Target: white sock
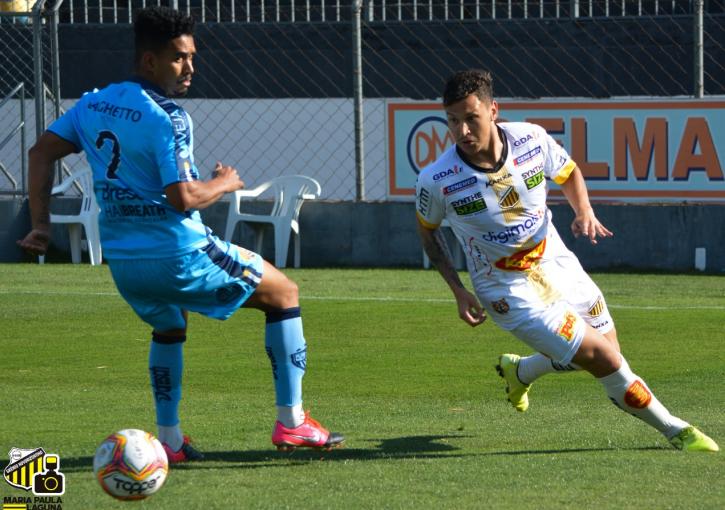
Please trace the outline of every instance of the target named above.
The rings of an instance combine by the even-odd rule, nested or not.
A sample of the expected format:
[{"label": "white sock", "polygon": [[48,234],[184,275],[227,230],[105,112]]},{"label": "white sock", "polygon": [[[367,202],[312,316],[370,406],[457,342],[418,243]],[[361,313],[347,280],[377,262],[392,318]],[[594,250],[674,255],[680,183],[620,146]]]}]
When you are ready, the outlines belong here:
[{"label": "white sock", "polygon": [[179,424],[172,426],[158,426],[158,438],[160,442],[167,445],[175,452],[180,450],[183,444],[183,436]]},{"label": "white sock", "polygon": [[632,372],[626,360],[622,357],[622,364],[619,370],[605,377],[598,379],[604,387],[607,394],[614,403],[623,410],[641,419],[670,439],[690,424],[670,414],[667,410],[652,393],[643,380]]},{"label": "white sock", "polygon": [[525,384],[530,384],[540,377],[548,373],[573,371],[582,369],[577,365],[573,363],[565,365],[555,362],[541,353],[537,353],[520,359],[517,373],[520,381]]},{"label": "white sock", "polygon": [[304,411],[302,407],[302,403],[292,406],[277,406],[277,418],[286,428],[295,428],[304,423],[305,417]]}]

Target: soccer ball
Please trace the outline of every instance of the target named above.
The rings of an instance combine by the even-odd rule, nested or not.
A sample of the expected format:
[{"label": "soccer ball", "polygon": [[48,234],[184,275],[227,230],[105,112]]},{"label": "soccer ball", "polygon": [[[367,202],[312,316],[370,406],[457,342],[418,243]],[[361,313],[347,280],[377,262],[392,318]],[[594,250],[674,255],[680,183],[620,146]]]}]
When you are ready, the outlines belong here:
[{"label": "soccer ball", "polygon": [[124,429],[107,437],[96,450],[93,464],[94,474],[104,491],[115,498],[122,500],[132,500],[145,498],[157,492],[163,484],[167,476],[168,470],[168,459],[163,447],[159,441],[152,434],[136,429]]}]

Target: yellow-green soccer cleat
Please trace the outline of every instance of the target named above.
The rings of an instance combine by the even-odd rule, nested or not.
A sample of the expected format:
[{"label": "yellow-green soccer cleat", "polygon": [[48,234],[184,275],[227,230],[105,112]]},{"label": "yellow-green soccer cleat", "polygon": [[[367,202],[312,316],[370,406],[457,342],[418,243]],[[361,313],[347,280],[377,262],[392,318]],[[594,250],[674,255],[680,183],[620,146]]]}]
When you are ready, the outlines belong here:
[{"label": "yellow-green soccer cleat", "polygon": [[499,363],[495,367],[499,376],[503,378],[506,383],[506,391],[508,400],[517,411],[524,412],[528,409],[529,403],[527,394],[531,385],[523,384],[519,379],[517,373],[519,363],[521,358],[515,354],[504,354],[499,357]]},{"label": "yellow-green soccer cleat", "polygon": [[676,448],[685,451],[718,452],[719,448],[715,441],[693,426],[688,426],[678,433],[677,435],[670,439],[670,443]]}]

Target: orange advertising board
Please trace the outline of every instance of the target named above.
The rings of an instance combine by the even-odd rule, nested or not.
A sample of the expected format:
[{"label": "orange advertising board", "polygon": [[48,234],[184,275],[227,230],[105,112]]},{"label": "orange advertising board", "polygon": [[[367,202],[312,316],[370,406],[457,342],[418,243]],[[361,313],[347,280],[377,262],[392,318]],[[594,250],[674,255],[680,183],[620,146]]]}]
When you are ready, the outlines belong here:
[{"label": "orange advertising board", "polygon": [[[554,139],[564,146],[584,173],[592,201],[661,202],[725,202],[725,100],[692,100],[643,100],[637,101],[615,100],[585,101],[499,101],[500,120],[532,122],[543,126]],[[447,129],[445,114],[440,103],[426,102],[403,102],[387,101],[388,197],[413,199],[417,174],[455,142]],[[561,191],[551,182],[551,198],[562,198]]]}]

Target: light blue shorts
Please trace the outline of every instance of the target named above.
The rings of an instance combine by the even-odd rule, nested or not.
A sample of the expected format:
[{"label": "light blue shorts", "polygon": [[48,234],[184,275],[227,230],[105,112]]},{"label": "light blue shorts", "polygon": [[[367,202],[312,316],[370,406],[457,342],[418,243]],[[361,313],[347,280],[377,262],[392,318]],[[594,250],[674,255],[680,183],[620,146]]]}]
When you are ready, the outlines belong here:
[{"label": "light blue shorts", "polygon": [[186,324],[181,310],[196,312],[212,318],[223,320],[231,316],[253,293],[261,281],[263,270],[263,258],[259,255],[210,235],[210,243],[205,247],[177,257],[154,259],[117,259],[108,261],[113,278],[120,293],[141,319],[151,325],[157,333],[176,329],[184,329]]}]

